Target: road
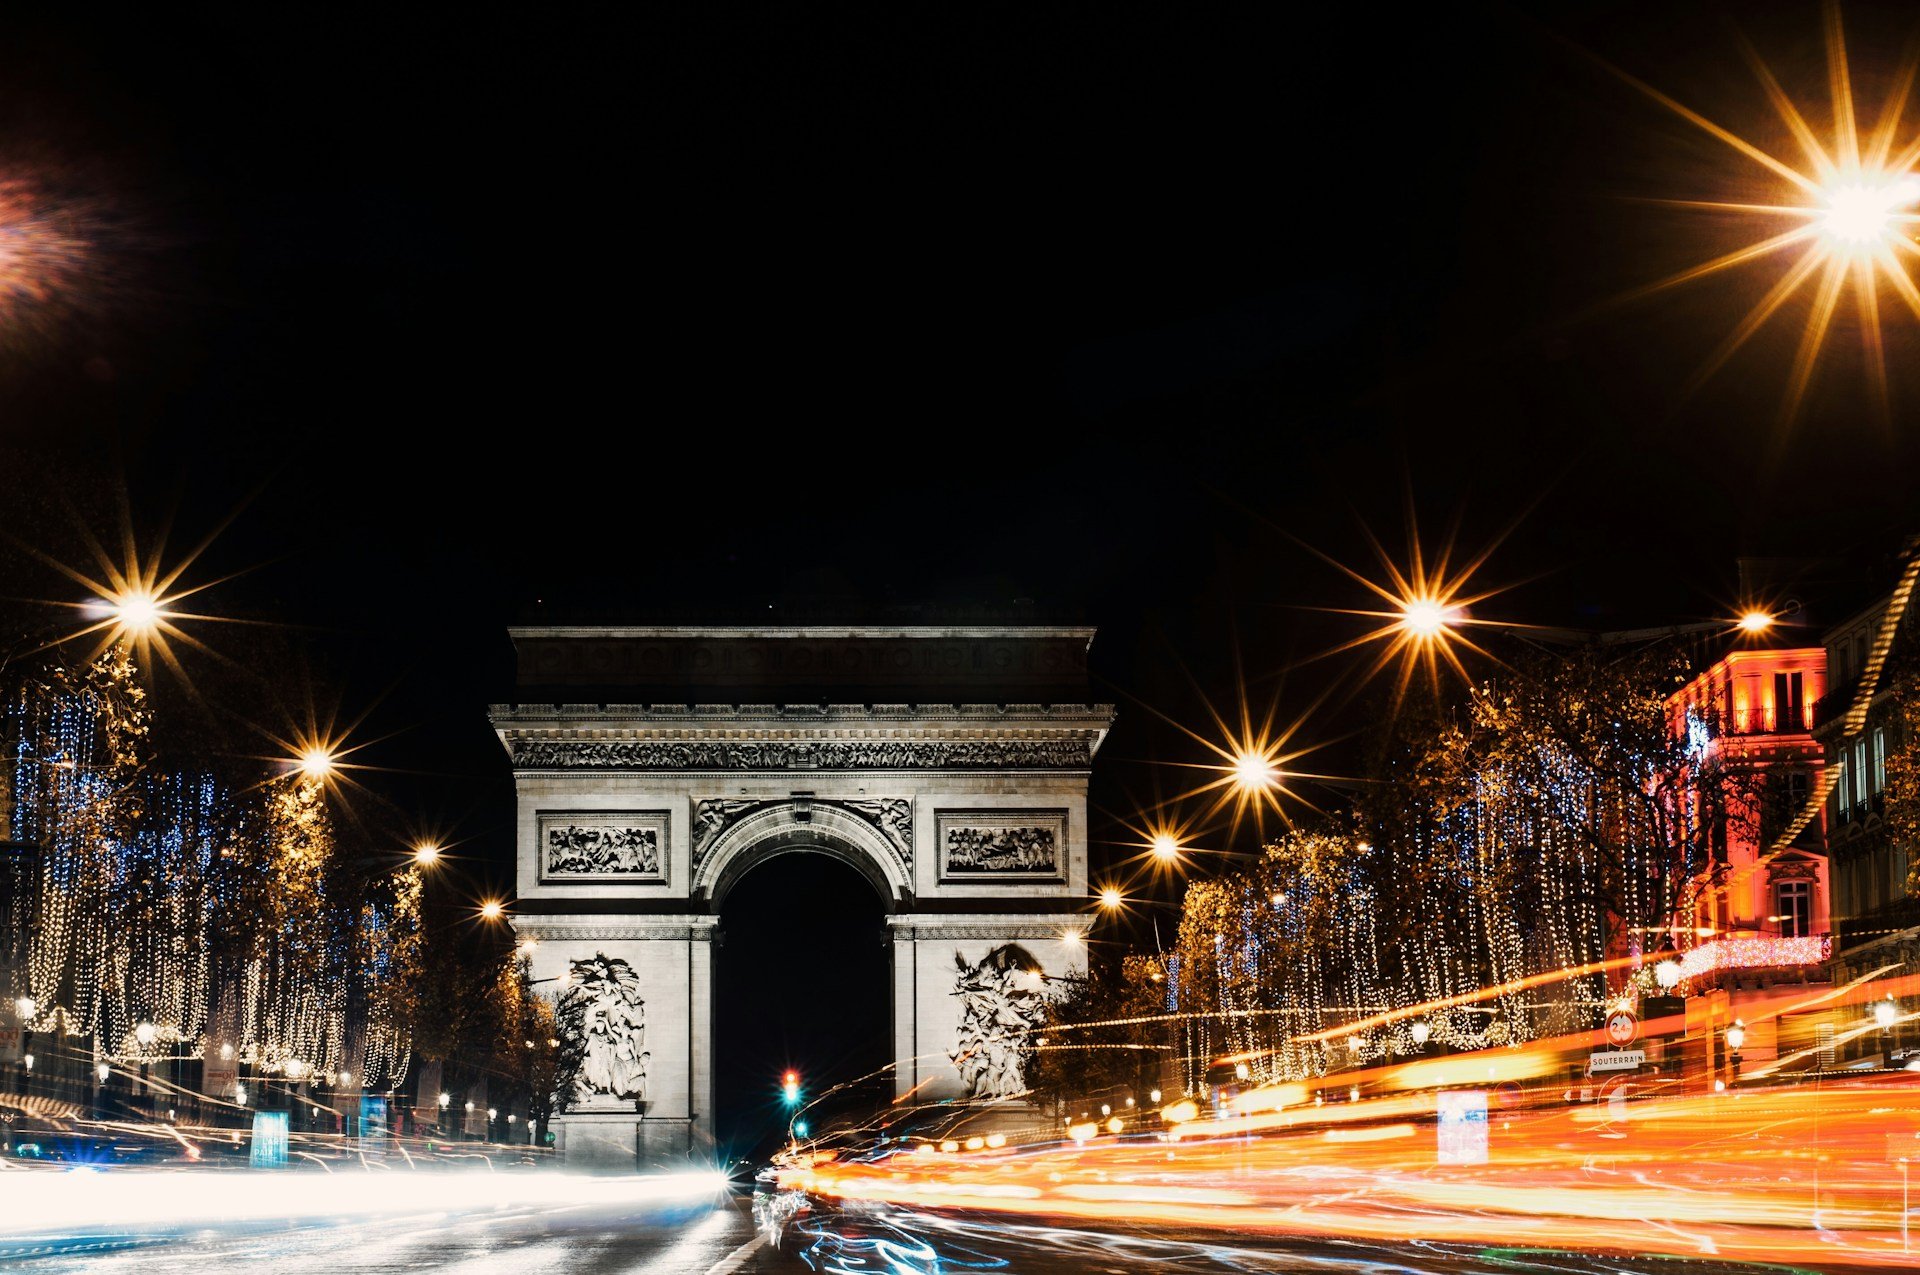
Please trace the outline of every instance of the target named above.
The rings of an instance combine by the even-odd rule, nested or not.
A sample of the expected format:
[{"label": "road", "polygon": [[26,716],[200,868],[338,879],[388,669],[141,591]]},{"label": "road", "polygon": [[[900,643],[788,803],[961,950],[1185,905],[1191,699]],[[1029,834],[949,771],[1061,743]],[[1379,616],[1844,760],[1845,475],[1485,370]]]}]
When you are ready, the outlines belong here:
[{"label": "road", "polygon": [[[890,1207],[811,1207],[784,1220],[777,1233],[756,1227],[750,1198],[733,1190],[670,1202],[511,1205],[396,1213],[372,1218],[331,1217],[120,1227],[105,1225],[0,1241],[0,1269],[35,1275],[119,1271],[151,1275],[204,1275],[213,1270],[239,1269],[276,1275],[440,1271],[526,1275],[728,1275],[812,1271],[846,1275],[945,1275],[981,1270],[1036,1274],[1151,1271],[1198,1275],[1430,1272],[1434,1275],[1510,1275],[1618,1272],[1624,1275],[1673,1271],[1672,1258],[1607,1258],[1486,1246],[1364,1242],[1131,1229],[1119,1218],[1105,1226],[1061,1225],[982,1214],[941,1214]],[[1688,1275],[1784,1269],[1697,1259],[1687,1262]],[[282,1178],[284,1190],[297,1193],[306,1181]],[[207,1175],[206,1190],[217,1193],[224,1176]]]}]

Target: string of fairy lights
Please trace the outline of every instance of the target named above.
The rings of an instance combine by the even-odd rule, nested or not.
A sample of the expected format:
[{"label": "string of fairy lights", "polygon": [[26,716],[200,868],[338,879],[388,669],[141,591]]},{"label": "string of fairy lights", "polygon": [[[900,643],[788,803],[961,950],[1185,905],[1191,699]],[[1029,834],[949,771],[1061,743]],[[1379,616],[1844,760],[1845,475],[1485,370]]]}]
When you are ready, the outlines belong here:
[{"label": "string of fairy lights", "polygon": [[[349,1075],[368,1088],[393,1088],[406,1073],[410,1048],[393,999],[399,963],[418,947],[421,884],[411,870],[368,898],[332,898],[328,871],[341,852],[325,798],[325,779],[298,768],[251,791],[234,792],[209,776],[165,771],[151,765],[151,715],[129,645],[122,642],[77,669],[54,668],[43,681],[20,688],[0,712],[0,732],[9,742],[10,839],[39,847],[40,871],[30,878],[24,986],[14,989],[15,1007],[29,1031],[90,1039],[96,1063],[203,1058],[213,1048],[267,1073]],[[350,1020],[350,990],[358,988],[361,1004]]]}]

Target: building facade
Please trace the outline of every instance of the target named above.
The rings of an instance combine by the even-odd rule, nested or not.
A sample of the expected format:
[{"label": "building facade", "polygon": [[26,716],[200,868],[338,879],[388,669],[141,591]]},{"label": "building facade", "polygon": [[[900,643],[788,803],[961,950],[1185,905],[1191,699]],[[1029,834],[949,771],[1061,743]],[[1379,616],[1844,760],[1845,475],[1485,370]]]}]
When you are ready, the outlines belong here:
[{"label": "building facade", "polygon": [[[1920,899],[1912,891],[1916,846],[1901,830],[1891,772],[1915,747],[1909,706],[1920,692],[1920,662],[1916,661],[1916,638],[1920,633],[1909,608],[1912,568],[1893,592],[1834,628],[1827,636],[1828,657],[1835,672],[1832,691],[1815,705],[1815,728],[1834,776],[1827,804],[1827,843],[1834,876],[1836,931],[1832,978],[1841,987],[1889,970],[1894,975],[1920,973]],[[1883,1028],[1856,1006],[1837,1011],[1829,1028],[1831,1062],[1851,1066],[1904,1065],[1920,1047],[1920,1032],[1899,1013],[1894,1024]]]},{"label": "building facade", "polygon": [[1765,1066],[1796,1046],[1798,1028],[1786,1015],[1809,998],[1810,986],[1825,984],[1833,908],[1821,814],[1805,814],[1824,780],[1825,752],[1812,733],[1813,705],[1827,694],[1827,651],[1821,647],[1735,650],[1710,666],[1669,699],[1668,710],[1675,737],[1686,740],[1695,781],[1684,798],[1698,849],[1694,867],[1677,892],[1671,938],[1687,998],[1686,1037],[1703,1049],[1704,1075],[1721,1076],[1729,1068],[1725,1033],[1741,1024],[1746,1063]]},{"label": "building facade", "polygon": [[558,1124],[568,1159],[615,1166],[702,1153],[714,1137],[713,952],[728,891],[767,859],[790,854],[823,854],[855,867],[886,905],[891,952],[894,1090],[926,1098],[1010,1099],[1022,1090],[1023,1025],[1036,1021],[1045,984],[1083,969],[1088,856],[1086,794],[1090,765],[1113,717],[1110,707],[1086,702],[1088,628],[847,628],[553,627],[514,629],[521,702],[492,708],[494,726],[513,763],[518,806],[518,934],[530,941],[535,981],[554,985],[563,1029],[583,1059],[579,1091]]}]

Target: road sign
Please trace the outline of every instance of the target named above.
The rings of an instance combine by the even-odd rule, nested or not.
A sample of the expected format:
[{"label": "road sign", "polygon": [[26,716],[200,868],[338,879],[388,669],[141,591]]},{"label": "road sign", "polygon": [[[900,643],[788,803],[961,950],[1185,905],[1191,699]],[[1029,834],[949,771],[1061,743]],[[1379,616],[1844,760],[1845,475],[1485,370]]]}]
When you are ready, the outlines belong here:
[{"label": "road sign", "polygon": [[1632,1043],[1637,1036],[1639,1027],[1638,1020],[1634,1014],[1624,1009],[1617,1009],[1608,1014],[1604,1029],[1608,1042],[1617,1047],[1624,1047]]},{"label": "road sign", "polygon": [[1438,1164],[1479,1164],[1488,1162],[1487,1094],[1483,1091],[1441,1091],[1437,1097]]},{"label": "road sign", "polygon": [[1589,1073],[1636,1070],[1645,1064],[1646,1055],[1644,1050],[1618,1050],[1614,1051],[1595,1051],[1590,1056]]}]

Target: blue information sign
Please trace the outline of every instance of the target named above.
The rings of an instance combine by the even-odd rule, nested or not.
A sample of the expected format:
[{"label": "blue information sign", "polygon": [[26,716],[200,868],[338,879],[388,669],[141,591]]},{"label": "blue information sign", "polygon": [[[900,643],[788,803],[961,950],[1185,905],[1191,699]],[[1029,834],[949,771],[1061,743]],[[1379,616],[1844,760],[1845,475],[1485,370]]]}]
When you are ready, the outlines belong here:
[{"label": "blue information sign", "polygon": [[360,1100],[360,1147],[362,1155],[384,1157],[387,1151],[388,1113],[387,1099],[383,1096],[363,1095]]},{"label": "blue information sign", "polygon": [[285,1111],[261,1111],[254,1112],[249,1164],[254,1168],[270,1168],[283,1167],[287,1164],[289,1147],[289,1113]]}]

